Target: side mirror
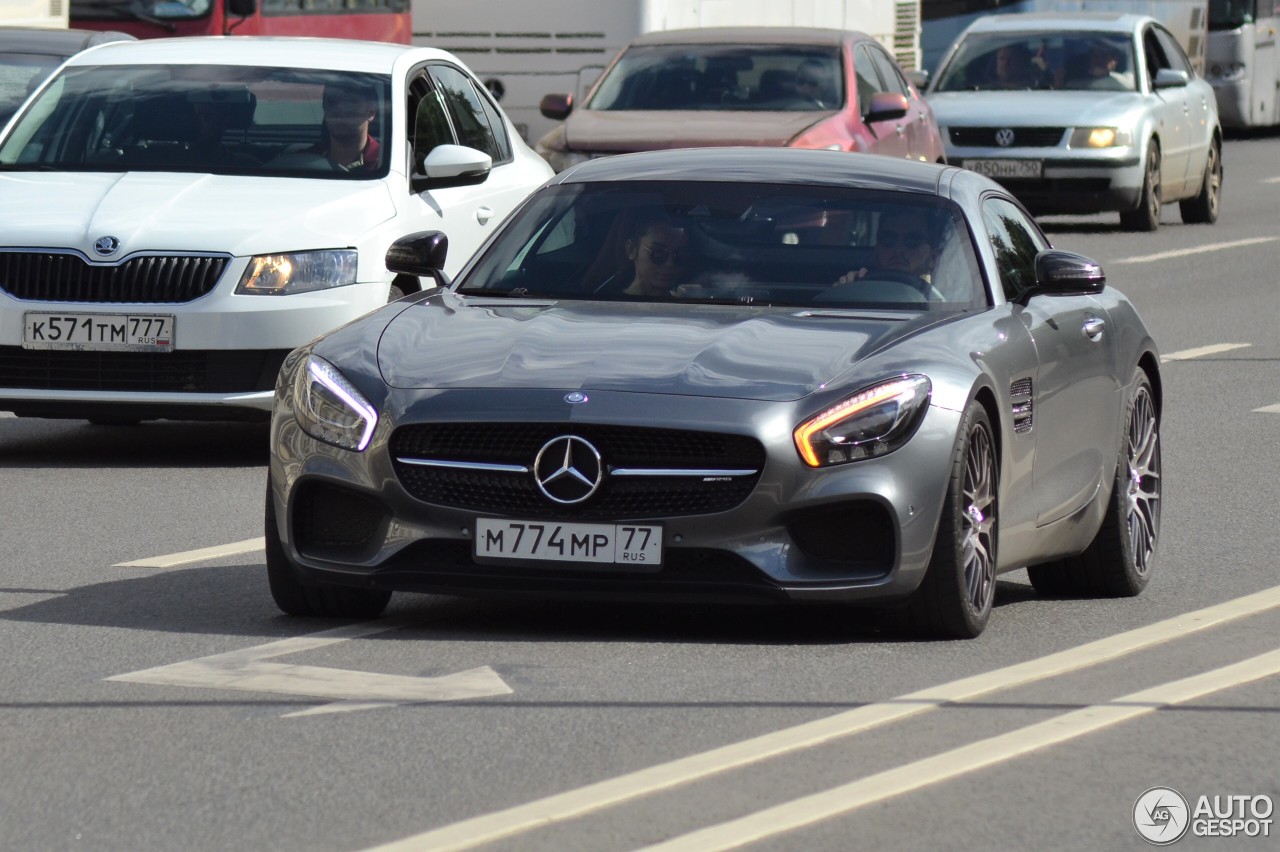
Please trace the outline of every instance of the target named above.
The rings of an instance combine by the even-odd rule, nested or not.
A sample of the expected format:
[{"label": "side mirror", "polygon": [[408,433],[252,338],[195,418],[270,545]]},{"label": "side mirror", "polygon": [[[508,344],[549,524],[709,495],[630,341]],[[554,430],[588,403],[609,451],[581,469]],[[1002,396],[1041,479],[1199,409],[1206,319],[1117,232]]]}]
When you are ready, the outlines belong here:
[{"label": "side mirror", "polygon": [[411,181],[414,192],[427,190],[480,184],[486,180],[492,168],[492,159],[488,154],[469,147],[451,144],[442,144],[434,147],[427,155],[423,164],[425,175],[415,175]]},{"label": "side mirror", "polygon": [[1091,294],[1101,292],[1106,282],[1106,276],[1101,266],[1090,258],[1072,252],[1051,249],[1038,252],[1035,261],[1036,283],[1041,292],[1060,295]]},{"label": "side mirror", "polygon": [[923,92],[926,88],[930,79],[930,75],[928,71],[921,69],[916,69],[904,72],[906,78],[918,91]]},{"label": "side mirror", "polygon": [[1189,74],[1185,71],[1165,68],[1158,71],[1153,82],[1153,89],[1158,90],[1171,88],[1186,87],[1189,83]]},{"label": "side mirror", "polygon": [[251,16],[255,14],[257,10],[257,0],[226,0],[226,12],[230,15],[243,18]]},{"label": "side mirror", "polygon": [[542,116],[554,120],[564,120],[573,111],[573,94],[569,93],[546,94],[541,100],[539,109]]},{"label": "side mirror", "polygon": [[872,95],[869,107],[863,118],[868,122],[872,122],[896,119],[904,117],[908,113],[909,105],[905,96],[898,93],[880,92]]},{"label": "side mirror", "polygon": [[419,277],[432,277],[443,287],[444,277],[443,270],[447,256],[448,240],[446,235],[439,231],[425,231],[407,235],[394,241],[387,251],[385,257],[386,268],[391,272]]}]

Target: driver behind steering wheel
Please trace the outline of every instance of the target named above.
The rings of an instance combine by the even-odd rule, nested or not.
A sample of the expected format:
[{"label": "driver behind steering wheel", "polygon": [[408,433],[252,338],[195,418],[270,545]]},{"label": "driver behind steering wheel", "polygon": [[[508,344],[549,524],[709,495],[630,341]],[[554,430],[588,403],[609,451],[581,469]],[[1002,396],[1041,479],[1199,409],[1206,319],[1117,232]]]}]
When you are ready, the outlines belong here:
[{"label": "driver behind steering wheel", "polygon": [[921,283],[920,289],[927,292],[938,256],[937,242],[933,235],[929,213],[922,209],[896,209],[882,213],[879,219],[873,251],[873,265],[849,272],[839,278],[834,284],[846,284],[862,279],[876,279],[879,273],[890,273],[893,278],[899,279],[904,275],[918,277]]}]

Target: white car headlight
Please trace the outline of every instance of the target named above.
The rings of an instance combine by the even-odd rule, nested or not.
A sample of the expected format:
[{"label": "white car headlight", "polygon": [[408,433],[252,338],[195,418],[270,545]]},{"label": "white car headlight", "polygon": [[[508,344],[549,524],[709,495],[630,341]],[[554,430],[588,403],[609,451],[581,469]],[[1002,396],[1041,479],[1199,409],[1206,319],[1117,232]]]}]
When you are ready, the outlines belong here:
[{"label": "white car headlight", "polygon": [[311,354],[299,368],[294,378],[293,405],[295,416],[302,429],[313,438],[333,445],[361,452],[369,445],[378,420],[378,412],[337,368],[325,360]]},{"label": "white car headlight", "polygon": [[924,375],[904,375],[895,379],[867,388],[810,418],[795,428],[793,437],[797,450],[806,464],[815,468],[841,464],[886,454],[903,445],[914,433],[921,420],[931,394],[931,381]]},{"label": "white car headlight", "polygon": [[352,249],[342,249],[256,256],[251,259],[236,289],[237,294],[282,295],[313,291],[354,284],[356,280],[358,253]]},{"label": "white car headlight", "polygon": [[1132,136],[1129,131],[1113,127],[1080,127],[1074,129],[1068,147],[1077,148],[1093,148],[1126,147],[1132,145]]}]

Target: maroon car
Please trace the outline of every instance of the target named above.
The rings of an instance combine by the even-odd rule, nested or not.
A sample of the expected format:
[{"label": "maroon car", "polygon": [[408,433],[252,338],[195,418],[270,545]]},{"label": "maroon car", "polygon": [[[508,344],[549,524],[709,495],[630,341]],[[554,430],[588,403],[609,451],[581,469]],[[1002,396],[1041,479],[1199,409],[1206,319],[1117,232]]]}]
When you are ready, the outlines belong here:
[{"label": "maroon car", "polygon": [[665,148],[723,146],[775,146],[864,152],[931,162],[944,162],[943,144],[930,107],[891,56],[874,38],[861,32],[803,28],[743,27],[663,31],[640,36],[619,53],[578,107],[569,94],[545,95],[540,106],[543,116],[564,121],[538,142],[537,149],[557,171],[596,156]]}]

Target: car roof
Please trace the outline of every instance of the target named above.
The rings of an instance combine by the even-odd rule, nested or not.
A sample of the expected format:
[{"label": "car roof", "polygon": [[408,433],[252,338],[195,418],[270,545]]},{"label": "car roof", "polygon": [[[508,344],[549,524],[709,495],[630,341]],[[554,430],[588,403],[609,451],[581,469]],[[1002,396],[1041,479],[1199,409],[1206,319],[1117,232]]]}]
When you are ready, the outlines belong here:
[{"label": "car roof", "polygon": [[751,182],[776,184],[821,185],[939,194],[939,187],[959,168],[890,157],[821,150],[763,147],[671,149],[613,156],[592,160],[560,173],[552,183],[575,183],[621,181]]},{"label": "car roof", "polygon": [[88,47],[109,42],[136,40],[134,36],[121,32],[78,29],[60,29],[25,27],[0,27],[0,53],[57,56],[68,57]]},{"label": "car roof", "polygon": [[1037,12],[1031,13],[985,15],[974,20],[966,32],[1024,32],[1093,30],[1103,32],[1132,33],[1144,22],[1150,20],[1149,16],[1128,13],[1108,12]]},{"label": "car roof", "polygon": [[792,27],[747,26],[743,27],[713,27],[658,31],[642,35],[632,41],[630,45],[685,44],[791,44],[837,46],[850,39],[857,40],[871,39],[867,34],[858,31],[822,28]]},{"label": "car roof", "polygon": [[86,55],[73,57],[70,63],[89,65],[186,64],[244,65],[327,69],[388,73],[401,58],[408,56],[419,60],[438,59],[457,60],[446,52],[438,49],[380,42],[306,37],[269,36],[207,36],[140,40],[106,45]]}]

